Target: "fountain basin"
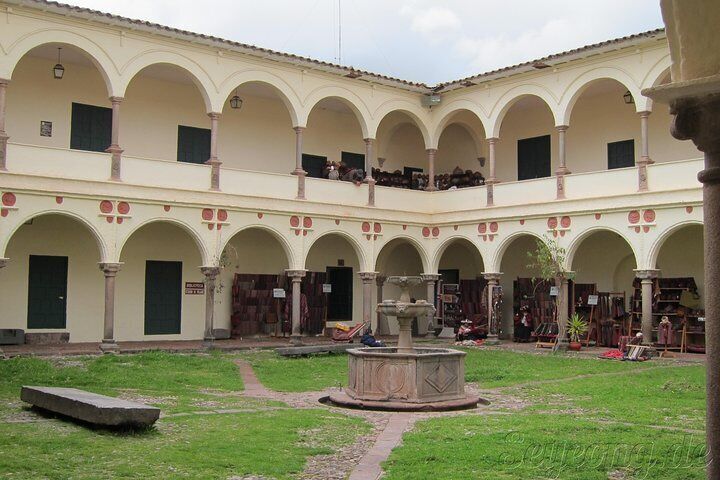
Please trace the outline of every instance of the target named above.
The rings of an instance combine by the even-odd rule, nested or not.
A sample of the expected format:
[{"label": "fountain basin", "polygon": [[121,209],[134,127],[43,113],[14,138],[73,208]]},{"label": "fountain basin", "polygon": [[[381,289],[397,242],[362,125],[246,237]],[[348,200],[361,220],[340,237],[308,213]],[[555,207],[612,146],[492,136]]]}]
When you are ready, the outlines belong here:
[{"label": "fountain basin", "polygon": [[475,407],[481,399],[466,395],[464,377],[464,352],[440,348],[414,348],[412,352],[404,352],[394,348],[364,348],[348,350],[349,362],[348,387],[341,393],[331,395],[330,399],[333,403],[351,407],[375,409],[416,411],[421,410],[449,410]]}]

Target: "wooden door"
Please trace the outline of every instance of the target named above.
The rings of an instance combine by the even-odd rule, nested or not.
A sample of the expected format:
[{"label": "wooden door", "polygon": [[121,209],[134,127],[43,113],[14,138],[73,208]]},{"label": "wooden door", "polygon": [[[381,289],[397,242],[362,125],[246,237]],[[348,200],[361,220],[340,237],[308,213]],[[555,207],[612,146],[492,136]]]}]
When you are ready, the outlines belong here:
[{"label": "wooden door", "polygon": [[68,257],[60,256],[51,256],[29,255],[28,301],[28,308],[27,325],[28,329],[61,329],[66,328]]},{"label": "wooden door", "polygon": [[145,314],[144,331],[146,335],[169,334],[179,334],[181,330],[182,275],[182,262],[166,261],[146,261],[145,288]]}]

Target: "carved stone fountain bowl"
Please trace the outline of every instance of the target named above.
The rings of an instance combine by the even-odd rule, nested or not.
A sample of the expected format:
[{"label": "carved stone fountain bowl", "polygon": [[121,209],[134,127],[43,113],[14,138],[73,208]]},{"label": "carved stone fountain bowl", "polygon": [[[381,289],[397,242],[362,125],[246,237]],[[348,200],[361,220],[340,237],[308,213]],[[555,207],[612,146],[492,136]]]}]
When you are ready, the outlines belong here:
[{"label": "carved stone fountain bowl", "polygon": [[442,348],[414,348],[409,352],[400,351],[396,348],[362,348],[348,350],[349,361],[348,384],[344,392],[334,393],[329,398],[333,404],[357,408],[399,411],[437,411],[473,408],[482,400],[475,396],[466,395],[464,380],[464,362],[465,352]]}]

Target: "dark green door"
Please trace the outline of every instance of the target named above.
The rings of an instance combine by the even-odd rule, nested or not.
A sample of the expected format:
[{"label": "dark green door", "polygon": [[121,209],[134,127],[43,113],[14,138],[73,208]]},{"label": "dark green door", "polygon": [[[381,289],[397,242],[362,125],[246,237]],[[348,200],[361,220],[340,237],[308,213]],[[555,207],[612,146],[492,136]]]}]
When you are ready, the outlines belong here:
[{"label": "dark green door", "polygon": [[353,269],[350,267],[327,267],[327,282],[332,285],[332,291],[329,295],[328,302],[328,320],[352,320],[353,288]]},{"label": "dark green door", "polygon": [[62,329],[66,327],[68,257],[56,256],[46,256],[30,255],[29,260],[28,305],[28,316],[27,321],[28,329],[41,329],[45,328]]},{"label": "dark green door", "polygon": [[177,161],[180,162],[202,164],[208,161],[210,157],[211,135],[211,131],[207,129],[178,125]]},{"label": "dark green door", "polygon": [[524,180],[548,177],[551,175],[551,148],[550,135],[519,140],[517,143],[518,149],[518,180]]},{"label": "dark green door", "polygon": [[103,152],[109,147],[111,142],[112,120],[112,110],[109,108],[76,103],[72,103],[71,122],[71,131],[70,148],[79,150]]},{"label": "dark green door", "polygon": [[182,262],[162,261],[146,261],[145,288],[145,326],[144,331],[146,335],[167,334],[179,334],[181,330],[182,273]]}]

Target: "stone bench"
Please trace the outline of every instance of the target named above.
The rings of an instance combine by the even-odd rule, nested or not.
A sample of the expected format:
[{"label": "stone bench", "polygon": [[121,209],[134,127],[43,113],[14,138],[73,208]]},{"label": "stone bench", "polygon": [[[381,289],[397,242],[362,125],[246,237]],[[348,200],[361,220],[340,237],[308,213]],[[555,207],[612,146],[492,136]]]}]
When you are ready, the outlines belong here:
[{"label": "stone bench", "polygon": [[95,425],[106,427],[147,427],[156,422],[160,414],[159,408],[71,388],[28,386],[23,386],[21,390],[21,400],[39,408]]},{"label": "stone bench", "polygon": [[283,347],[275,349],[277,354],[283,356],[300,356],[321,353],[344,353],[350,349],[364,348],[364,345],[357,343],[340,343],[336,344],[312,345],[289,347]]}]

